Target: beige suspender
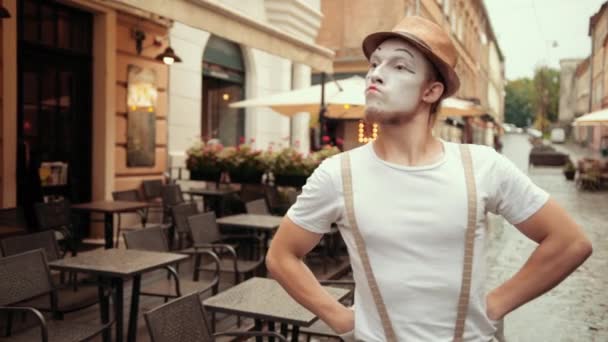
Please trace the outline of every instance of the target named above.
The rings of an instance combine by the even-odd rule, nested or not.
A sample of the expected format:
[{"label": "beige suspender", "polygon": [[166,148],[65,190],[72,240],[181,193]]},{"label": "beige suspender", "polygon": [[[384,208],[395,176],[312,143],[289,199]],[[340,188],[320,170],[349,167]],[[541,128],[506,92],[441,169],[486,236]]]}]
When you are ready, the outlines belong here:
[{"label": "beige suspender", "polygon": [[[470,151],[467,145],[460,145],[460,149],[466,182],[468,203],[467,227],[465,237],[464,261],[460,294],[458,302],[458,308],[454,334],[454,342],[462,342],[469,300],[471,281],[477,211],[477,199],[475,182]],[[387,342],[397,342],[396,335],[371,267],[364,240],[359,230],[355,216],[352,185],[352,177],[349,153],[343,153],[341,157],[343,187],[346,215],[351,227],[356,247],[358,251],[371,293],[379,315]]]}]

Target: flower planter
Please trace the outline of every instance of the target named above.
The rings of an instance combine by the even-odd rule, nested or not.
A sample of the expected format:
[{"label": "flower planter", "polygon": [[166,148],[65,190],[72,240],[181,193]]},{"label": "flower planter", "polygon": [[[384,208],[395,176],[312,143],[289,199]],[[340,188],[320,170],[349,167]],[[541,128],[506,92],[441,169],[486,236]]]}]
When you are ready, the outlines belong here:
[{"label": "flower planter", "polygon": [[305,185],[308,178],[308,176],[298,175],[285,175],[278,174],[274,175],[275,185],[282,186],[289,186],[296,187],[300,188]]},{"label": "flower planter", "polygon": [[229,173],[231,183],[250,184],[260,184],[262,180],[262,177],[264,173],[263,171],[255,170],[236,170]]},{"label": "flower planter", "polygon": [[200,181],[219,182],[221,178],[222,171],[219,169],[210,169],[206,170],[190,170],[190,179]]},{"label": "flower planter", "polygon": [[571,171],[563,171],[564,174],[566,179],[572,181],[570,180],[574,180],[576,172],[577,171],[573,170]]}]

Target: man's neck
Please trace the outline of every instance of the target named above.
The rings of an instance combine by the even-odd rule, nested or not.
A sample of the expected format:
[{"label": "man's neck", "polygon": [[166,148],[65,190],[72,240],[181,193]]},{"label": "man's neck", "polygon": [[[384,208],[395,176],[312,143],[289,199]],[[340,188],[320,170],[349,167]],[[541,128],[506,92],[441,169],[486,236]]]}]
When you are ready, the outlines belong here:
[{"label": "man's neck", "polygon": [[416,115],[409,120],[403,122],[379,125],[380,133],[377,139],[372,145],[376,154],[383,160],[392,163],[407,166],[419,166],[432,164],[441,158],[444,152],[441,142],[436,138],[432,136],[432,128],[431,124],[428,120],[428,115]]}]

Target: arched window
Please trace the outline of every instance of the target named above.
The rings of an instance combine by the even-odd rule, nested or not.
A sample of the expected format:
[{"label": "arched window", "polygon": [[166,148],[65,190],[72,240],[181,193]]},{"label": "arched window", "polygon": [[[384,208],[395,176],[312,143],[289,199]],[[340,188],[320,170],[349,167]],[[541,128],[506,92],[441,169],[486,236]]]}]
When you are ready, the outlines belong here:
[{"label": "arched window", "polygon": [[206,139],[218,139],[225,145],[236,145],[244,134],[244,111],[240,109],[228,108],[229,103],[241,100],[244,96],[245,68],[240,47],[234,43],[212,35],[206,45],[203,57],[202,115],[201,126],[201,138]]}]

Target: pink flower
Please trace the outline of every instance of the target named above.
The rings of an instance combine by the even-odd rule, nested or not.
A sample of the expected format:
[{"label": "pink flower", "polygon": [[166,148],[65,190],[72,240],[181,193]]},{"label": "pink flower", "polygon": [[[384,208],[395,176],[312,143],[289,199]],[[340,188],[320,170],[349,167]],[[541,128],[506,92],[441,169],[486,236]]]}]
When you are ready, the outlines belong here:
[{"label": "pink flower", "polygon": [[245,141],[245,137],[241,136],[240,138],[239,136],[239,144],[243,144]]},{"label": "pink flower", "polygon": [[326,135],[325,134],[322,138],[323,143],[329,143],[330,141],[330,137]]}]

